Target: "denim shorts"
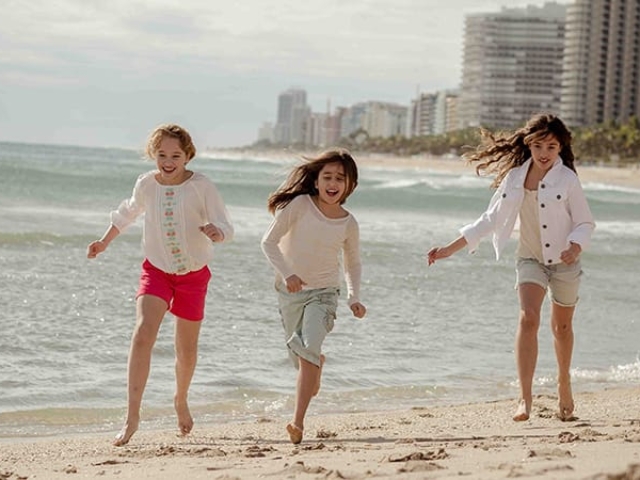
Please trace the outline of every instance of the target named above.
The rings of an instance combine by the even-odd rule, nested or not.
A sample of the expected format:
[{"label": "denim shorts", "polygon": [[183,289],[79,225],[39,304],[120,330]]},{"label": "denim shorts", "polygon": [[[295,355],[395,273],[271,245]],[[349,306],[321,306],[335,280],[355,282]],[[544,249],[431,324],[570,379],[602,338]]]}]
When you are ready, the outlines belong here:
[{"label": "denim shorts", "polygon": [[332,331],[335,320],[339,293],[339,289],[335,287],[303,290],[299,292],[289,293],[283,284],[278,284],[276,288],[278,292],[279,309],[284,330],[286,344],[289,350],[289,355],[295,367],[298,368],[298,356],[319,367],[322,344],[328,333]]},{"label": "denim shorts", "polygon": [[583,273],[579,260],[570,265],[562,263],[551,265],[544,265],[535,259],[527,258],[518,258],[516,266],[516,289],[521,285],[527,283],[532,283],[540,286],[546,290],[548,289],[551,300],[558,305],[566,307],[572,307],[576,305],[578,301],[578,291],[580,283],[580,278]]}]

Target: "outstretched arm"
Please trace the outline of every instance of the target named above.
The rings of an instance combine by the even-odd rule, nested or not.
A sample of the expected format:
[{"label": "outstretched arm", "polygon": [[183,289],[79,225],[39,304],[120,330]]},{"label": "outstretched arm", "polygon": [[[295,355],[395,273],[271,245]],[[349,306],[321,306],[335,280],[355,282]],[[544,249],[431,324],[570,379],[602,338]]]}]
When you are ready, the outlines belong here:
[{"label": "outstretched arm", "polygon": [[96,256],[106,250],[111,241],[118,236],[120,232],[112,223],[100,240],[95,241],[90,244],[87,249],[87,258],[96,258]]},{"label": "outstretched arm", "polygon": [[443,259],[448,257],[452,255],[463,248],[467,245],[467,241],[464,236],[459,236],[458,238],[451,242],[447,245],[443,247],[434,247],[428,252],[427,257],[428,265],[432,265],[437,260]]}]

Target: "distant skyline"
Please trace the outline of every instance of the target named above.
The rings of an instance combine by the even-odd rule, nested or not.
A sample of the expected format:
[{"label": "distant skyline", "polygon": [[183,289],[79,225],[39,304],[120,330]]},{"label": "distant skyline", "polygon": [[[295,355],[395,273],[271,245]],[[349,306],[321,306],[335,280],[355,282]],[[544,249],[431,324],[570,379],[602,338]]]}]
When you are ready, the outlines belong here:
[{"label": "distant skyline", "polygon": [[6,0],[0,20],[0,141],[8,141],[118,147],[141,147],[153,126],[169,121],[179,123],[190,130],[199,149],[247,145],[256,140],[259,127],[266,121],[275,121],[278,94],[291,87],[305,88],[312,111],[324,112],[330,99],[332,108],[376,99],[408,106],[417,91],[430,92],[457,87],[460,83],[465,14],[498,12],[503,7],[543,6],[546,0],[364,0],[322,0],[296,1],[248,0],[224,3],[214,0],[165,1],[115,0],[103,2],[33,0],[28,2]]}]

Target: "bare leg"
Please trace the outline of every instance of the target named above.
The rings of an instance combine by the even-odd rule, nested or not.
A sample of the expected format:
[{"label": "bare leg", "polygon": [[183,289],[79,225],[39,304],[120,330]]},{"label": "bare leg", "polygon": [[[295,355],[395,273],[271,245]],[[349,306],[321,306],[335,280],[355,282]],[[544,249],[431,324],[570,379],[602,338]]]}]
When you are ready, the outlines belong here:
[{"label": "bare leg", "polygon": [[529,419],[532,405],[532,386],[538,353],[538,333],[540,322],[540,312],[545,293],[545,289],[535,284],[527,283],[519,286],[520,310],[520,315],[515,347],[517,368],[521,392],[520,402],[513,417],[513,421],[525,421]]},{"label": "bare leg", "polygon": [[318,378],[316,386],[313,393],[313,396],[316,396],[319,392],[321,385],[321,379],[323,366],[325,362],[326,358],[325,355],[321,354],[320,357],[320,366],[318,374]]},{"label": "bare leg", "polygon": [[574,404],[571,387],[570,370],[574,340],[574,336],[572,326],[572,321],[575,307],[564,307],[552,302],[551,323],[552,330],[554,337],[554,345],[558,367],[558,415],[560,419],[565,420],[572,418],[574,409]]},{"label": "bare leg", "polygon": [[299,368],[297,380],[296,397],[296,404],[293,422],[287,426],[292,443],[299,443],[302,439],[302,434],[304,427],[304,420],[310,401],[314,394],[319,382],[320,368],[304,359],[299,358]]},{"label": "bare leg", "polygon": [[188,392],[195,369],[197,361],[198,347],[198,341],[201,323],[200,321],[193,321],[177,318],[175,326],[175,345],[176,361],[175,365],[176,381],[176,393],[174,399],[174,404],[177,416],[179,432],[183,435],[189,434],[193,427],[193,420],[188,405]]},{"label": "bare leg", "polygon": [[115,438],[113,444],[115,446],[121,446],[127,444],[138,428],[140,417],[140,411],[142,398],[150,370],[151,354],[162,320],[167,309],[166,301],[151,295],[141,295],[136,302],[137,318],[136,325],[132,336],[128,364],[128,406],[125,424]]}]

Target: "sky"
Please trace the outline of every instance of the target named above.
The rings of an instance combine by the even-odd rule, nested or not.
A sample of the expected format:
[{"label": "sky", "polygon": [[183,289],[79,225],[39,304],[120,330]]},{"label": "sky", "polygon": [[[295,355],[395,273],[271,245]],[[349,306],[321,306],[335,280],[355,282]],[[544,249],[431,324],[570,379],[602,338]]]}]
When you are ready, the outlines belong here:
[{"label": "sky", "polygon": [[460,82],[465,15],[500,11],[502,7],[542,6],[546,0],[239,0],[118,0],[98,1],[76,0],[3,0],[0,21],[0,141],[135,148],[143,146],[150,131],[159,123],[178,123],[190,131],[198,148],[224,148],[252,144],[263,121],[275,122],[278,94],[292,87],[305,89],[313,112],[326,112],[329,101],[332,108],[373,100],[409,105],[417,91],[428,92],[459,87]]}]

